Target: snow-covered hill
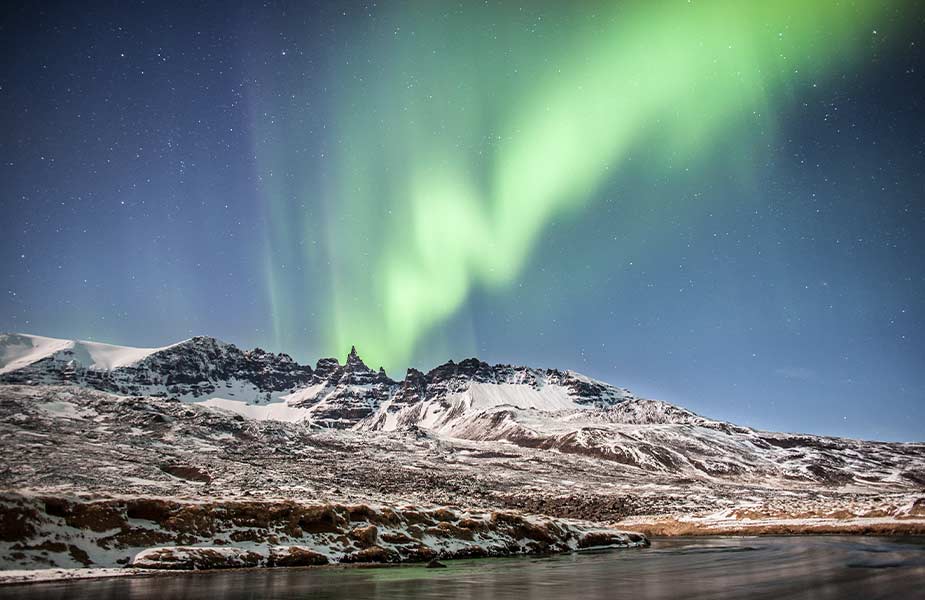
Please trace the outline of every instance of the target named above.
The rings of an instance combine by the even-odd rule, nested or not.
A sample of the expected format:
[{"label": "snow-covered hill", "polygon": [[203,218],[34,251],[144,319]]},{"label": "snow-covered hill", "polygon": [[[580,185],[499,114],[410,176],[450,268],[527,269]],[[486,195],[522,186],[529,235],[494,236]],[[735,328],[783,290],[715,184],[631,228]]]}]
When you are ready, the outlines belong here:
[{"label": "snow-covered hill", "polygon": [[72,384],[127,395],[173,396],[188,401],[199,401],[214,397],[223,397],[249,404],[265,402],[310,383],[312,379],[312,368],[296,364],[288,355],[267,353],[260,348],[244,352],[233,345],[208,337],[196,337],[161,348],[135,348],[75,340],[67,340],[22,334],[0,334],[0,383],[51,384]]},{"label": "snow-covered hill", "polygon": [[135,348],[88,341],[68,340],[25,334],[0,334],[0,374],[22,370],[42,361],[48,361],[58,364],[71,364],[76,368],[95,370],[109,370],[124,367],[132,366],[154,353],[162,351],[172,347],[154,348]]}]

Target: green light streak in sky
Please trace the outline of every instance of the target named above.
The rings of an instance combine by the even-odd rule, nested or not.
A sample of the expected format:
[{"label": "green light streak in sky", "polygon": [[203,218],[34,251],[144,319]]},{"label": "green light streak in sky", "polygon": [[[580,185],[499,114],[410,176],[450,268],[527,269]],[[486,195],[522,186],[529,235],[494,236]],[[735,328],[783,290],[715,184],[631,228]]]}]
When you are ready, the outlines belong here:
[{"label": "green light streak in sky", "polygon": [[[338,71],[342,83],[336,127],[335,184],[328,197],[325,221],[329,261],[325,348],[339,356],[354,343],[373,365],[404,366],[422,340],[463,307],[474,288],[500,291],[516,282],[553,219],[590,207],[603,186],[619,181],[620,168],[643,169],[658,178],[665,165],[626,165],[635,148],[654,150],[667,161],[695,165],[697,160],[736,160],[715,155],[718,139],[733,139],[744,148],[762,142],[762,132],[773,126],[773,107],[787,100],[795,85],[820,76],[855,53],[879,4],[872,2],[735,0],[714,2],[556,3],[526,15],[516,8],[463,6],[461,14],[446,14],[443,2],[421,2],[381,20],[385,29],[357,32],[358,46],[346,51]],[[275,282],[285,274],[270,273],[270,295],[278,312],[282,294]],[[273,219],[278,230],[292,227],[279,216]],[[277,333],[285,328],[275,311]]]}]

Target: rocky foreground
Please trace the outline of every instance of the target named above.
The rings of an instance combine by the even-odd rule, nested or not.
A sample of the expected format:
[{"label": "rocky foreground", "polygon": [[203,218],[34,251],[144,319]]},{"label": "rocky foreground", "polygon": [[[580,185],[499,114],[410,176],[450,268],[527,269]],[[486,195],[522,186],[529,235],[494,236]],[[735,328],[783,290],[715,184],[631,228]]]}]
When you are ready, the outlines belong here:
[{"label": "rocky foreground", "polygon": [[420,509],[411,506],[393,507],[332,503],[316,504],[285,500],[242,500],[180,501],[171,499],[140,497],[97,499],[41,495],[6,494],[0,497],[0,561],[6,566],[29,568],[123,566],[144,569],[190,570],[259,567],[317,566],[333,563],[387,563],[558,552],[604,547],[637,547],[649,544],[643,534],[626,533],[584,522],[543,517],[527,517],[510,511],[472,512],[444,508]]}]

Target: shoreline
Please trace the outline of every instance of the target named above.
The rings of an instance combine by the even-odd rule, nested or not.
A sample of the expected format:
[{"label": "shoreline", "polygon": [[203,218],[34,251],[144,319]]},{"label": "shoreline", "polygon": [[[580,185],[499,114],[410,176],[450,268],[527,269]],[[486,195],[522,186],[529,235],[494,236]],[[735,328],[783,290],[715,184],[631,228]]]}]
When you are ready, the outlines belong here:
[{"label": "shoreline", "polygon": [[[100,580],[120,577],[143,578],[212,575],[222,573],[282,571],[320,571],[365,569],[426,568],[426,562],[414,561],[391,563],[370,562],[362,563],[333,563],[322,565],[307,565],[280,567],[263,566],[188,570],[127,567],[63,568],[0,571],[0,587],[52,584]],[[783,537],[788,538],[811,537],[855,537],[859,538],[876,537],[911,537],[916,538],[925,536],[925,519],[896,530],[884,528],[870,527],[861,531],[853,525],[843,526],[832,524],[825,526],[810,526],[799,529],[789,525],[781,525],[776,528],[752,525],[719,528],[705,525],[683,529],[684,533],[664,534],[656,533],[668,523],[639,524],[635,525],[620,524],[623,529],[645,534],[655,546],[660,541],[690,538],[740,538]],[[613,546],[591,548],[543,554],[521,554],[445,560],[450,565],[461,560],[491,560],[521,558],[538,558],[614,550],[644,549],[644,547],[629,548]]]},{"label": "shoreline", "polygon": [[871,518],[836,520],[778,519],[756,520],[752,522],[742,522],[747,520],[692,520],[671,518],[651,521],[635,520],[620,521],[612,525],[623,530],[641,533],[652,539],[672,537],[725,536],[780,536],[835,535],[899,537],[914,537],[925,536],[925,519],[904,520]]}]

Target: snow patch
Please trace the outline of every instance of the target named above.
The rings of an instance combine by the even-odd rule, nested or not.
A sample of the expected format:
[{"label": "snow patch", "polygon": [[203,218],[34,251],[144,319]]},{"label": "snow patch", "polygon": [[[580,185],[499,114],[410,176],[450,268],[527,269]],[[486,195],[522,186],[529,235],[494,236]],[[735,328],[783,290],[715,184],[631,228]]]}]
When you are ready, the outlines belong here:
[{"label": "snow patch", "polygon": [[241,415],[247,418],[258,420],[272,420],[288,422],[298,422],[310,418],[312,412],[309,408],[293,407],[284,402],[273,402],[263,405],[250,404],[244,401],[214,397],[201,402],[200,405],[226,410]]}]

